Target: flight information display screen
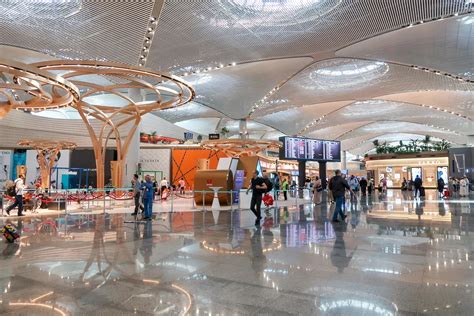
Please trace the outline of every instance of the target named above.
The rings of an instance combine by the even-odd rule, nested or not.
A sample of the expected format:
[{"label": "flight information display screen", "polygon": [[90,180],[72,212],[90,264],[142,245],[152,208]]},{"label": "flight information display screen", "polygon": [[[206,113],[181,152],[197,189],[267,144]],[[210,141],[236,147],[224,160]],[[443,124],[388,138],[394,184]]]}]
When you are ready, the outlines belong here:
[{"label": "flight information display screen", "polygon": [[296,137],[280,137],[280,141],[284,144],[280,150],[279,155],[279,159],[286,160],[300,160],[323,161],[340,161],[341,153],[341,146],[339,141],[333,141]]}]

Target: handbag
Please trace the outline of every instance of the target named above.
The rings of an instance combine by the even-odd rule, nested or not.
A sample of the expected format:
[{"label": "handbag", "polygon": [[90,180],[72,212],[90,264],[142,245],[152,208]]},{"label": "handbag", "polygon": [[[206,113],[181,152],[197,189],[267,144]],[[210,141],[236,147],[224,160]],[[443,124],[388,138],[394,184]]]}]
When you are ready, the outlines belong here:
[{"label": "handbag", "polygon": [[322,192],[323,191],[323,187],[322,186],[318,186],[316,189],[317,192]]}]

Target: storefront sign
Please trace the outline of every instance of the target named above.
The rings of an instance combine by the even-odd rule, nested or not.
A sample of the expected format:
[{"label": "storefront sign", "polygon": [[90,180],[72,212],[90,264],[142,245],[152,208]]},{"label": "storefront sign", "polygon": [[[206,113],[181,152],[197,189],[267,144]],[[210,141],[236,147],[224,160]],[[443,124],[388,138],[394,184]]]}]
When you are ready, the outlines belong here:
[{"label": "storefront sign", "polygon": [[187,140],[192,140],[193,138],[193,133],[189,132],[184,132],[184,139]]}]

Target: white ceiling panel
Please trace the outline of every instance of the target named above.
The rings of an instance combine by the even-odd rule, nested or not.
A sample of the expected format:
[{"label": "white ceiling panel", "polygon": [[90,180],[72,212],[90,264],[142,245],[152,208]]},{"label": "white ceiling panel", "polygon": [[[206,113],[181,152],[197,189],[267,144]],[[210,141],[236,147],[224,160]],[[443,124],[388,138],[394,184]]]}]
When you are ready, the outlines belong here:
[{"label": "white ceiling panel", "polygon": [[346,56],[364,58],[385,61],[397,62],[409,65],[416,65],[438,70],[468,78],[474,79],[474,14],[468,14],[428,23],[419,24],[415,26],[384,34],[360,42],[338,51],[336,56]]},{"label": "white ceiling panel", "polygon": [[267,108],[272,108],[272,100],[286,100],[285,103],[295,106],[318,103],[354,100],[368,99],[401,92],[431,90],[443,90],[472,91],[474,85],[451,78],[403,66],[372,61],[342,58],[336,58],[315,63],[287,82],[262,105],[254,114],[255,115]]},{"label": "white ceiling panel", "polygon": [[224,115],[206,106],[200,104],[196,102],[191,102],[179,107],[172,108],[165,110],[153,112],[153,114],[173,123],[198,118],[219,118],[224,117]]},{"label": "white ceiling panel", "polygon": [[218,124],[220,120],[219,118],[201,118],[197,119],[191,119],[174,123],[178,126],[186,130],[198,133],[203,135],[207,135],[210,133],[215,133],[217,129]]},{"label": "white ceiling panel", "polygon": [[220,63],[225,63],[311,54],[318,51],[327,51],[334,50],[364,39],[396,29],[421,20],[430,20],[458,12],[462,13],[468,11],[464,0],[440,0],[425,2],[418,0],[363,0],[359,1],[347,0],[293,0],[277,1],[255,0],[185,1],[177,0],[167,0],[164,5],[147,63],[152,68],[170,69],[183,72],[196,67],[214,66]]},{"label": "white ceiling panel", "polygon": [[451,111],[474,119],[474,86],[471,86],[471,90],[461,91],[438,90],[428,91],[406,92],[383,96],[382,99],[403,102],[418,104],[423,104],[429,106],[437,107],[441,109]]},{"label": "white ceiling panel", "polygon": [[352,101],[343,101],[341,102],[335,102],[306,105],[299,107],[293,107],[289,105],[274,106],[270,108],[266,108],[266,112],[258,112],[261,113],[270,113],[257,118],[256,119],[260,122],[271,126],[280,131],[290,135],[297,134],[301,131],[316,118],[323,116],[338,110],[342,107],[352,103]]},{"label": "white ceiling panel", "polygon": [[336,125],[340,122],[345,122],[349,121],[354,122],[381,121],[390,120],[404,122],[420,123],[429,126],[434,126],[455,131],[462,134],[469,135],[474,129],[474,125],[471,119],[460,116],[432,108],[424,107],[418,105],[405,103],[381,100],[367,100],[354,102],[335,111],[325,117],[320,121],[310,127],[306,132]]},{"label": "white ceiling panel", "polygon": [[116,0],[83,0],[79,10],[67,13],[56,9],[59,5],[57,1],[37,1],[37,5],[41,5],[40,10],[26,6],[10,6],[11,3],[20,3],[23,1],[0,1],[0,44],[22,47],[46,53],[57,58],[74,59],[96,59],[136,64],[139,57],[148,23],[154,4],[153,0],[128,1]]},{"label": "white ceiling panel", "polygon": [[239,119],[247,117],[253,105],[258,101],[270,90],[282,81],[286,80],[291,76],[311,62],[312,58],[289,58],[287,59],[280,59],[263,61],[238,65],[234,67],[229,67],[186,77],[186,80],[195,88],[197,96],[196,100],[222,113],[226,113],[228,117],[235,119]]}]

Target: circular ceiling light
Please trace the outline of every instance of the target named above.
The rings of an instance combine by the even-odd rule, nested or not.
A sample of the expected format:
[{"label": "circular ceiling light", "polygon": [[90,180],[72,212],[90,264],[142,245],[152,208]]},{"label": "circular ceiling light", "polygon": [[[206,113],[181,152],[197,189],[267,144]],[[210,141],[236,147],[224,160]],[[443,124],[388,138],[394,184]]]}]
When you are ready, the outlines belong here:
[{"label": "circular ceiling light", "polygon": [[336,58],[317,63],[309,71],[309,80],[304,80],[303,85],[304,89],[314,90],[320,88],[326,89],[331,88],[358,87],[362,84],[366,85],[385,75],[389,70],[389,65],[383,62],[354,59],[340,58]]},{"label": "circular ceiling light", "polygon": [[352,117],[356,116],[359,117],[366,117],[370,118],[379,115],[386,115],[400,109],[402,105],[408,106],[408,104],[403,104],[395,102],[388,101],[382,100],[367,100],[363,101],[358,101],[351,104],[347,106],[340,111],[343,116]]},{"label": "circular ceiling light", "polygon": [[343,0],[219,0],[219,5],[222,9],[221,14],[209,16],[201,14],[200,17],[210,22],[213,26],[225,28],[246,28],[263,27],[286,26],[295,25],[310,22],[314,22],[316,18],[327,14],[338,6]]}]

